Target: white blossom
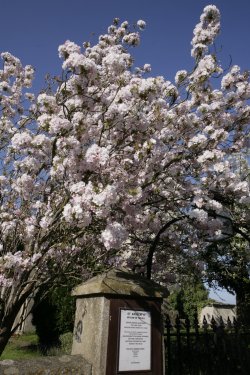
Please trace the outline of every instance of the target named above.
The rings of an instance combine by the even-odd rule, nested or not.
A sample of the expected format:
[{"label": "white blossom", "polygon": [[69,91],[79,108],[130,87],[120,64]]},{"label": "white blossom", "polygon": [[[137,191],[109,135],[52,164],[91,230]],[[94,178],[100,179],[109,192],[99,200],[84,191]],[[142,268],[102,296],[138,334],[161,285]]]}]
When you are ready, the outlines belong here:
[{"label": "white blossom", "polygon": [[125,229],[121,224],[117,222],[113,222],[107,226],[105,230],[101,233],[101,237],[105,247],[109,250],[110,248],[118,249],[121,245],[127,238],[127,233]]},{"label": "white blossom", "polygon": [[109,155],[109,151],[108,148],[102,147],[97,146],[99,145],[93,144],[87,149],[85,157],[88,167],[92,169],[98,167],[103,166],[107,163]]},{"label": "white blossom", "polygon": [[142,30],[145,29],[146,26],[146,22],[142,20],[138,20],[137,22],[137,26],[140,27],[138,28]]},{"label": "white blossom", "polygon": [[198,220],[196,221],[205,222],[208,220],[208,213],[205,211],[201,209],[196,208],[198,209],[194,209],[190,212],[189,217]]}]

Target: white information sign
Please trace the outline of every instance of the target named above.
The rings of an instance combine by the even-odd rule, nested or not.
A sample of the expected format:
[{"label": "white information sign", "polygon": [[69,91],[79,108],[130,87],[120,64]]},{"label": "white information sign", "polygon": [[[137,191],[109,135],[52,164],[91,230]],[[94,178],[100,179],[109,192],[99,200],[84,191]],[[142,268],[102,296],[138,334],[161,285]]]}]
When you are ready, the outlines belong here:
[{"label": "white information sign", "polygon": [[151,370],[151,314],[149,311],[121,309],[120,314],[120,329],[119,352],[119,362],[118,371],[140,371]]}]

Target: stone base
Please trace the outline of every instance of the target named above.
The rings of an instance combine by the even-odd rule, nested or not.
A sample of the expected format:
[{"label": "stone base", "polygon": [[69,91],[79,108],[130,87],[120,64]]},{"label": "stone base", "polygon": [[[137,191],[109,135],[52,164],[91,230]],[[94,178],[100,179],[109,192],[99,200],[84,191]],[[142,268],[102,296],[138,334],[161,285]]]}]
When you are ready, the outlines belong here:
[{"label": "stone base", "polygon": [[59,357],[50,357],[40,358],[29,360],[21,360],[17,361],[11,360],[4,360],[0,362],[0,374],[3,375],[68,375],[92,375],[91,365],[81,356],[73,356],[66,355]]}]

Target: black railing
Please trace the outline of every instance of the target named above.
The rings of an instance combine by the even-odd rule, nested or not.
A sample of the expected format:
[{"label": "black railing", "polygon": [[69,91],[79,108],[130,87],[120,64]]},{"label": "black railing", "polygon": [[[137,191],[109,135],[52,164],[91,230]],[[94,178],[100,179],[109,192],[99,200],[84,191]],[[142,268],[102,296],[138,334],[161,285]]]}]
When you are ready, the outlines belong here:
[{"label": "black railing", "polygon": [[225,323],[221,317],[216,321],[213,316],[209,324],[205,317],[201,326],[198,323],[197,317],[195,317],[192,323],[187,319],[183,320],[178,317],[173,321],[167,316],[165,322],[165,330],[164,334],[166,366],[166,375],[246,375],[250,375],[250,330],[239,326],[235,318],[232,322],[229,317]]}]

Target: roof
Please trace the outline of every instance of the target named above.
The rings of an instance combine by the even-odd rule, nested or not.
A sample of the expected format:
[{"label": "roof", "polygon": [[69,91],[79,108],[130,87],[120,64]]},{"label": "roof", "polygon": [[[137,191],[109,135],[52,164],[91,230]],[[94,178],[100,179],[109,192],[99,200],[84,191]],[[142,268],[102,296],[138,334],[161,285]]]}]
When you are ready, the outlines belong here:
[{"label": "roof", "polygon": [[217,308],[230,309],[235,308],[236,305],[234,304],[223,303],[218,301],[219,302],[214,302],[207,304],[209,305],[203,306],[205,307],[213,307]]}]

